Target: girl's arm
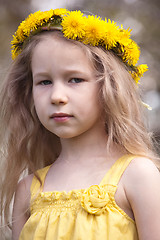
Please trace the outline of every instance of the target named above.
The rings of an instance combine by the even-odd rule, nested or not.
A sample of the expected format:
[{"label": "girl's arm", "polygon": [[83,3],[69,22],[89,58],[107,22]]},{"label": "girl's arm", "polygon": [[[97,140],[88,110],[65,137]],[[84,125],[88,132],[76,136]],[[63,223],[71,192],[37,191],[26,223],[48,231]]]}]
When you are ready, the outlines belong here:
[{"label": "girl's arm", "polygon": [[158,170],[154,164],[149,159],[141,158],[137,158],[132,161],[126,172],[126,177],[125,175],[126,181],[125,188],[127,197],[131,205],[134,215],[137,227],[140,240],[160,240],[160,174]]},{"label": "girl's arm", "polygon": [[19,236],[22,229],[24,225],[28,219],[30,214],[29,212],[30,202],[30,187],[32,180],[33,176],[32,175],[28,176],[19,182],[15,195],[14,203],[13,207],[12,222],[12,240],[16,240],[19,239]]}]

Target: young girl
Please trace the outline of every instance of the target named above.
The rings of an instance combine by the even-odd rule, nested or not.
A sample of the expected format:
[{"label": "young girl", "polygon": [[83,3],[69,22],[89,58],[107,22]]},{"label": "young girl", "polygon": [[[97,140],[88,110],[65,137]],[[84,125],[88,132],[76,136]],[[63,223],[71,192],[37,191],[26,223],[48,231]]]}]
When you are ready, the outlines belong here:
[{"label": "young girl", "polygon": [[[5,224],[9,221],[9,206],[14,195],[14,200],[12,220],[12,239],[31,240],[49,239],[82,240],[121,240],[160,240],[159,216],[160,210],[160,173],[153,162],[158,159],[153,150],[151,139],[145,128],[143,117],[143,105],[138,92],[138,80],[147,69],[146,65],[136,66],[140,52],[138,45],[130,37],[130,31],[118,27],[114,22],[94,16],[85,16],[79,11],[68,11],[64,9],[58,9],[45,12],[39,11],[31,15],[21,23],[13,37],[12,46],[13,63],[8,76],[2,87],[1,96],[1,133],[3,164],[1,203],[1,214]],[[24,173],[28,174],[23,179]]]}]

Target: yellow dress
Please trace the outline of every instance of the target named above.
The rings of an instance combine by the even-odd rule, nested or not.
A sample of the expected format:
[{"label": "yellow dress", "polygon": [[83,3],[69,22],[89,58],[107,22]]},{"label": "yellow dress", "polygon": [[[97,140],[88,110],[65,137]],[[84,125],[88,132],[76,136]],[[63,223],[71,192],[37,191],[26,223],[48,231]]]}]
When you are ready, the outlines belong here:
[{"label": "yellow dress", "polygon": [[117,188],[117,185],[123,173],[131,161],[136,156],[126,155],[117,160],[104,177],[99,185],[94,185],[86,189],[74,190],[67,193],[64,191],[43,192],[43,186],[45,178],[50,166],[37,170],[42,181],[42,190],[40,190],[40,185],[38,180],[34,176],[31,186],[31,204],[30,208],[31,212],[31,216],[25,224],[20,235],[20,240],[99,240],[138,240],[138,236],[135,221],[132,219],[116,204],[114,196]]}]

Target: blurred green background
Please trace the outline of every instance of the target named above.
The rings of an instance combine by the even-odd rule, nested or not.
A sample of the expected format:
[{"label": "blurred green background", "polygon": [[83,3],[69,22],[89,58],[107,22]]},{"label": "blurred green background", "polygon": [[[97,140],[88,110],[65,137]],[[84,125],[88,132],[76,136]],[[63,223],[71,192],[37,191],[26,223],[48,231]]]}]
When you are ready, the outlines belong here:
[{"label": "blurred green background", "polygon": [[10,41],[20,22],[26,18],[29,13],[39,10],[48,10],[51,8],[56,8],[65,7],[71,10],[79,9],[85,12],[99,15],[104,18],[109,18],[115,21],[120,25],[123,24],[124,28],[132,28],[132,38],[140,45],[142,52],[139,63],[147,63],[149,67],[149,71],[145,74],[141,81],[140,87],[142,90],[142,98],[144,102],[149,104],[154,109],[151,111],[145,111],[149,118],[148,125],[151,131],[153,131],[158,141],[160,141],[160,81],[159,77],[160,59],[160,53],[159,49],[160,45],[160,0],[85,0],[48,0],[44,1],[36,0],[0,0],[0,81],[4,79],[11,62],[10,45]]}]

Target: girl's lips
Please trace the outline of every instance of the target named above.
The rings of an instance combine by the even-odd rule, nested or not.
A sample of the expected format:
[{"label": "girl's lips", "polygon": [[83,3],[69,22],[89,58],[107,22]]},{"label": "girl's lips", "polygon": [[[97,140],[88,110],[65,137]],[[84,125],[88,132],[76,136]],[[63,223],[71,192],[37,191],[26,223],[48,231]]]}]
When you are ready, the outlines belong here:
[{"label": "girl's lips", "polygon": [[64,113],[55,113],[50,117],[52,118],[57,122],[65,122],[67,121],[72,117],[74,116]]}]

